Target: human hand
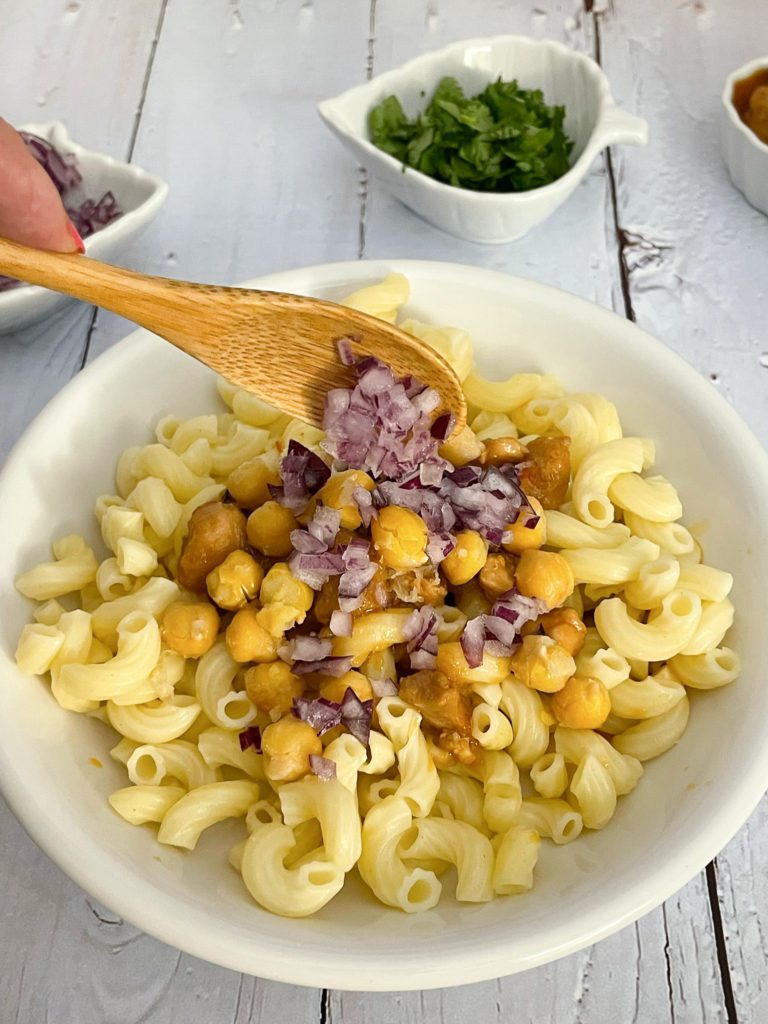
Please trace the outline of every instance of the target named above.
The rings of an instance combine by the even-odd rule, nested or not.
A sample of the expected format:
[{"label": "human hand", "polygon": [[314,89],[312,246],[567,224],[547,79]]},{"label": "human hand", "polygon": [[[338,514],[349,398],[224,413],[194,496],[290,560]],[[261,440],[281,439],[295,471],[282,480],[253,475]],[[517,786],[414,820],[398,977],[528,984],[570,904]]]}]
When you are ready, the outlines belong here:
[{"label": "human hand", "polygon": [[0,235],[36,248],[58,252],[85,252],[83,242],[67,214],[54,184],[42,166],[32,157],[18,132],[0,117]]}]

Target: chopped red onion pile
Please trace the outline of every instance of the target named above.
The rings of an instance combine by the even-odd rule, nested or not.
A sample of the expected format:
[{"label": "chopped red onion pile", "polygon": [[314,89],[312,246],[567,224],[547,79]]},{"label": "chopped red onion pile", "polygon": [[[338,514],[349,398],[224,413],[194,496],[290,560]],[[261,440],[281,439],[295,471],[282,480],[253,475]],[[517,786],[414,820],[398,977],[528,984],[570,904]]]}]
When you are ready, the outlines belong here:
[{"label": "chopped red onion pile", "polygon": [[[477,531],[492,548],[500,546],[509,525],[518,521],[533,529],[539,521],[521,487],[516,466],[511,463],[495,466],[468,465],[456,468],[438,453],[439,445],[452,432],[454,420],[451,414],[433,415],[439,404],[439,395],[410,377],[398,379],[390,368],[370,356],[356,361],[349,338],[338,342],[341,361],[356,368],[357,381],[353,388],[331,390],[326,399],[323,448],[334,460],[334,469],[358,469],[368,472],[377,483],[373,492],[358,486],[350,494],[366,529],[384,506],[400,506],[418,514],[428,528],[426,554],[435,567],[454,550],[457,530]],[[338,638],[352,634],[352,613],[360,609],[363,593],[377,573],[378,564],[370,558],[370,542],[359,535],[337,544],[341,520],[340,513],[319,503],[306,527],[292,531],[293,553],[288,561],[293,575],[318,591],[333,577],[338,577],[338,610],[331,613],[330,632]],[[489,613],[467,622],[461,642],[469,666],[481,665],[484,651],[507,656],[519,640],[520,627],[548,609],[541,603],[511,591],[500,598]],[[318,454],[293,439],[281,464],[282,486],[270,488],[276,499],[299,515],[331,475],[331,469]],[[349,670],[351,659],[332,656],[332,640],[298,636],[282,653],[299,675],[314,672],[339,676]],[[438,616],[430,606],[415,610],[406,624],[407,651],[413,671],[436,667]]]},{"label": "chopped red onion pile", "polygon": [[[20,134],[30,152],[52,180],[65,205],[68,216],[83,239],[89,237],[121,216],[123,212],[111,191],[105,192],[99,200],[86,199],[77,206],[67,205],[68,193],[82,184],[82,176],[78,168],[74,154],[63,154],[58,152],[48,140],[24,131]],[[18,286],[24,283],[12,278],[0,277],[0,291]]]},{"label": "chopped red onion pile", "polygon": [[292,712],[295,717],[310,724],[319,737],[337,725],[344,725],[352,735],[368,748],[373,707],[373,700],[361,701],[349,686],[340,703],[322,698],[312,699],[300,697],[294,698]]}]

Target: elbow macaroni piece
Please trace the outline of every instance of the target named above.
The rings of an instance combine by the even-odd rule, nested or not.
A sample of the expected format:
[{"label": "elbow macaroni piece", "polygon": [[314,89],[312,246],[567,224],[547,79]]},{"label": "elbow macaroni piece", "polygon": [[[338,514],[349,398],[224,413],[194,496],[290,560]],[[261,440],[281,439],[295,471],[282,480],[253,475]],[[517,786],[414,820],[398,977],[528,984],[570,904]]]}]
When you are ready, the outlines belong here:
[{"label": "elbow macaroni piece", "polygon": [[612,712],[623,719],[646,719],[655,717],[670,710],[685,697],[685,687],[671,676],[663,671],[641,680],[629,679],[610,690]]},{"label": "elbow macaroni piece", "polygon": [[550,799],[561,797],[567,788],[569,783],[565,760],[561,753],[547,753],[538,758],[530,768],[530,778],[535,790],[539,796]]},{"label": "elbow macaroni piece", "polygon": [[196,694],[205,716],[214,724],[226,729],[244,729],[256,719],[258,711],[244,691],[235,690],[233,683],[241,667],[230,655],[224,640],[220,639],[198,660],[195,678]]},{"label": "elbow macaroni piece", "polygon": [[646,719],[624,731],[614,739],[614,746],[619,752],[634,758],[641,762],[657,757],[669,750],[680,740],[688,722],[690,708],[687,696],[683,696],[671,709],[653,718]]},{"label": "elbow macaroni piece", "polygon": [[615,478],[609,488],[609,497],[617,507],[650,521],[658,523],[668,523],[679,519],[683,513],[683,508],[676,490],[671,483],[662,476],[642,477],[637,473],[626,473]]},{"label": "elbow macaroni piece", "polygon": [[410,841],[404,840],[401,844],[401,852],[406,859],[418,862],[436,859],[455,865],[457,872],[456,899],[461,902],[487,902],[493,898],[492,876],[494,861],[494,853],[489,838],[466,822],[433,817],[420,819],[415,827],[416,834]]},{"label": "elbow macaroni piece", "polygon": [[561,554],[571,566],[576,584],[585,583],[601,586],[621,584],[637,579],[644,566],[660,557],[660,548],[652,542],[632,537],[620,545],[612,549],[590,548],[565,550]]},{"label": "elbow macaroni piece", "polygon": [[326,858],[322,848],[309,854],[293,867],[286,867],[286,861],[295,845],[295,834],[289,826],[274,821],[254,829],[236,856],[244,883],[254,900],[271,912],[287,917],[295,918],[309,916],[325,906],[342,888],[345,878],[343,869]]},{"label": "elbow macaroni piece", "polygon": [[129,706],[120,706],[111,701],[107,701],[106,710],[108,721],[116,731],[128,738],[143,744],[158,744],[172,741],[182,736],[194,723],[200,712],[200,705],[190,697],[181,695],[166,703],[158,701],[145,704]]},{"label": "elbow macaroni piece", "polygon": [[483,749],[497,751],[502,750],[510,746],[514,738],[511,722],[498,708],[489,703],[483,702],[475,706],[472,713],[472,735]]},{"label": "elbow macaroni piece", "polygon": [[595,830],[603,829],[614,815],[617,802],[617,794],[615,786],[607,767],[592,753],[587,753],[578,766],[570,784],[570,792],[575,799],[585,827]]},{"label": "elbow macaroni piece", "polygon": [[170,809],[185,795],[186,791],[182,787],[172,786],[131,785],[113,792],[109,797],[109,803],[118,814],[131,824],[136,825],[161,822]]},{"label": "elbow macaroni piece", "polygon": [[363,880],[381,902],[411,913],[424,911],[436,906],[443,888],[435,873],[416,866],[407,866],[400,851],[400,843],[413,826],[413,818],[407,802],[398,796],[387,796],[369,809],[362,826],[362,851],[358,864],[358,869]]},{"label": "elbow macaroni piece", "polygon": [[681,654],[676,656],[669,662],[669,666],[682,683],[692,688],[705,690],[717,688],[733,682],[740,674],[741,664],[738,654],[728,647],[718,647],[703,654],[690,656]]},{"label": "elbow macaroni piece", "polygon": [[[609,490],[616,478],[626,473],[639,473],[644,466],[653,462],[653,445],[645,439],[629,437],[606,442],[585,458],[574,476],[572,486],[572,498],[575,514],[585,523],[598,528],[606,527],[614,521],[614,507],[609,497]],[[634,533],[631,524],[626,523]]]},{"label": "elbow macaroni piece", "polygon": [[581,814],[562,799],[548,799],[540,797],[534,797],[523,801],[514,823],[515,827],[533,830],[543,837],[551,839],[558,845],[563,845],[573,841],[580,835],[583,825]]},{"label": "elbow macaroni piece", "polygon": [[567,763],[577,765],[589,754],[593,754],[606,769],[612,780],[618,796],[626,795],[634,789],[643,773],[642,765],[638,759],[621,751],[614,745],[592,730],[576,730],[558,726],[555,732],[555,743],[556,751],[562,754]]},{"label": "elbow macaroni piece", "polygon": [[77,591],[95,580],[98,564],[95,554],[82,537],[73,534],[60,538],[51,545],[55,561],[41,563],[16,578],[16,588],[25,596],[40,601],[44,601]]},{"label": "elbow macaroni piece", "polygon": [[534,881],[534,871],[539,855],[541,838],[536,829],[514,826],[497,837],[492,883],[495,893],[502,895],[518,894],[532,889]]},{"label": "elbow macaroni piece", "polygon": [[163,818],[158,833],[158,842],[193,850],[204,830],[228,818],[245,816],[249,806],[259,799],[259,785],[246,779],[204,785],[189,792],[175,802]]},{"label": "elbow macaroni piece", "polygon": [[325,852],[328,859],[346,872],[350,871],[361,855],[361,825],[357,805],[356,793],[345,786],[337,779],[326,781],[309,775],[298,781],[281,785],[279,792],[280,804],[285,824],[294,827],[306,821],[317,819],[320,824]]},{"label": "elbow macaroni piece", "polygon": [[525,684],[510,676],[501,684],[502,694],[500,706],[512,724],[514,738],[508,749],[509,753],[517,765],[522,768],[528,768],[546,751],[549,744],[549,727],[544,718],[544,710],[541,698],[537,691],[528,688]]},{"label": "elbow macaroni piece", "polygon": [[601,636],[609,646],[622,656],[643,661],[664,661],[682,652],[694,637],[702,617],[701,599],[691,591],[674,590],[663,599],[657,616],[645,624],[630,617],[627,607],[620,598],[611,598],[600,603],[595,610],[595,622]]}]

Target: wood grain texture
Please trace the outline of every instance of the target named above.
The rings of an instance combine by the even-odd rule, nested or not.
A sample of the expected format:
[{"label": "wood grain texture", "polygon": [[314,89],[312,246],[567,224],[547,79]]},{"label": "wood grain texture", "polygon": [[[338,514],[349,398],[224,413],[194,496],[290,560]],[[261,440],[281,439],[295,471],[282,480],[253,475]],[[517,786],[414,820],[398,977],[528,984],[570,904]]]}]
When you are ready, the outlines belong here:
[{"label": "wood grain texture", "polygon": [[[620,0],[599,15],[603,60],[620,102],[633,103],[655,126],[650,146],[630,164],[617,152],[615,167],[618,213],[627,291],[638,322],[667,343],[711,380],[740,412],[764,444],[768,444],[768,329],[765,266],[767,227],[765,216],[751,208],[730,182],[719,151],[718,121],[721,86],[729,71],[768,51],[768,20],[750,0],[735,0],[727,5],[709,0],[671,5],[657,0],[641,13],[629,0]],[[766,798],[709,871],[721,965],[725,978],[727,1019],[758,1023],[768,1019],[767,865],[768,803]]]},{"label": "wood grain texture", "polygon": [[[152,229],[126,255],[126,263],[153,272],[229,283],[272,270],[354,256],[438,258],[485,265],[549,282],[631,315],[714,379],[764,440],[768,437],[764,256],[766,222],[732,189],[719,162],[715,117],[721,79],[727,70],[768,49],[767,24],[756,19],[754,0],[647,0],[518,2],[510,0],[255,0],[156,0],[40,0],[26,6],[0,0],[0,29],[15,41],[0,66],[9,119],[60,116],[80,141],[136,160],[173,182],[168,202]],[[764,804],[719,858],[716,871],[698,877],[659,910],[591,949],[523,975],[442,992],[375,994],[319,992],[250,979],[192,959],[143,935],[91,901],[36,849],[0,804],[0,870],[11,882],[0,889],[0,1021],[63,1024],[247,1024],[283,1020],[295,1024],[449,1024],[504,1021],[563,1024],[761,1022],[768,1019],[765,857],[768,818]],[[321,127],[313,103],[408,57],[462,37],[511,31],[553,37],[601,56],[619,102],[649,118],[653,142],[647,151],[615,150],[610,175],[602,160],[552,219],[515,245],[485,248],[445,236],[378,191]],[[0,458],[37,409],[87,360],[127,333],[126,322],[99,314],[92,335],[90,310],[80,308],[13,338],[0,338]],[[722,940],[711,917],[712,895]]]}]

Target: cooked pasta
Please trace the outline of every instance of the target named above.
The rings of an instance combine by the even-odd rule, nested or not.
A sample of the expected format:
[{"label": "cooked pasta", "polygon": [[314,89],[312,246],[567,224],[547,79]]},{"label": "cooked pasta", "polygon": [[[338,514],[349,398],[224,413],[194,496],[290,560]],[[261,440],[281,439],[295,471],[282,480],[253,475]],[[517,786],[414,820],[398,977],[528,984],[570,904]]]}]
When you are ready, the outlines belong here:
[{"label": "cooked pasta", "polygon": [[97,718],[117,734],[109,754],[128,778],[108,801],[124,822],[156,828],[157,840],[190,857],[203,832],[231,818],[227,859],[256,903],[270,912],[297,918],[316,913],[339,892],[352,868],[386,906],[412,914],[435,907],[454,867],[456,900],[476,903],[531,890],[542,844],[564,845],[610,824],[620,801],[640,783],[644,764],[681,741],[691,712],[687,691],[721,688],[739,676],[739,656],[726,642],[734,617],[731,574],[705,564],[700,544],[686,527],[675,484],[654,471],[655,442],[625,435],[614,403],[597,393],[566,393],[556,376],[524,372],[496,382],[481,375],[466,331],[402,317],[410,290],[405,276],[393,274],[346,297],[346,305],[396,323],[440,352],[462,380],[470,411],[466,427],[439,441],[434,395],[372,360],[356,362],[357,385],[329,396],[325,430],[303,422],[222,380],[216,385],[223,404],[185,419],[167,414],[146,444],[128,447],[117,461],[114,488],[94,503],[99,549],[77,533],[54,539],[51,558],[19,575],[16,587],[35,604],[17,642],[16,660],[23,673],[48,677],[52,696],[64,709]]}]

